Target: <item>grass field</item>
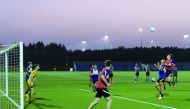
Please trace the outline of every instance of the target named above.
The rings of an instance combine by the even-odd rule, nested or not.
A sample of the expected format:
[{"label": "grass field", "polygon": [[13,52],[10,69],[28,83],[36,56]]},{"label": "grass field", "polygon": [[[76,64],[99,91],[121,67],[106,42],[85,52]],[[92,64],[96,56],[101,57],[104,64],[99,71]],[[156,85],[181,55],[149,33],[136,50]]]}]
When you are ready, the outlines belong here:
[{"label": "grass field", "polygon": [[[135,84],[133,80],[134,74],[133,72],[120,72],[114,71],[114,80],[112,86],[108,89],[112,95],[113,100],[112,109],[175,109],[173,108],[180,109],[190,109],[190,72],[186,71],[181,71],[177,74],[179,74],[179,82],[173,87],[167,86],[165,92],[165,98],[161,100],[157,100],[158,93],[154,86],[154,83],[150,82],[145,82],[145,73],[140,71],[140,82]],[[25,107],[27,109],[87,109],[88,106],[94,98],[95,94],[90,92],[89,83],[89,79],[86,72],[73,72],[75,73],[67,72],[39,72],[39,76],[36,81],[36,85],[34,90],[33,101],[29,106],[26,102]],[[103,97],[101,101],[94,109],[105,109],[106,101]],[[157,72],[152,72],[151,77],[157,78]]]}]

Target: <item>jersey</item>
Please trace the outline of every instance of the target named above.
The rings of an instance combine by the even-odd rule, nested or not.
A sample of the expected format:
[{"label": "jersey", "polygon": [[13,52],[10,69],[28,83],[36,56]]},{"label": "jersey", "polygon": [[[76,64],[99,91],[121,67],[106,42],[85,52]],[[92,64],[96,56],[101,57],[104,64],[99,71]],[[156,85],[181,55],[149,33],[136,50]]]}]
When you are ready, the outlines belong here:
[{"label": "jersey", "polygon": [[96,87],[97,88],[107,88],[107,87],[106,83],[102,80],[101,76],[103,75],[106,79],[106,80],[109,84],[110,80],[110,73],[111,73],[110,69],[106,68],[104,68],[100,74],[98,80]]},{"label": "jersey", "polygon": [[137,73],[140,69],[139,66],[135,66],[134,68]]},{"label": "jersey", "polygon": [[159,78],[165,79],[166,77],[165,73],[166,71],[165,67],[162,63],[160,66],[161,70],[159,70]]},{"label": "jersey", "polygon": [[171,64],[171,66],[166,66],[166,70],[168,70],[173,71],[174,69],[174,64],[173,60],[169,59],[170,60],[167,59],[165,63],[167,64]]},{"label": "jersey", "polygon": [[92,81],[97,82],[98,80],[98,70],[96,69],[91,69],[91,71],[90,72]]},{"label": "jersey", "polygon": [[36,77],[38,73],[37,74],[37,70],[33,70],[30,75],[30,77],[35,78]]},{"label": "jersey", "polygon": [[26,82],[28,80],[30,75],[32,71],[32,67],[27,67],[26,72]]},{"label": "jersey", "polygon": [[149,72],[150,70],[150,66],[145,66],[146,72]]}]

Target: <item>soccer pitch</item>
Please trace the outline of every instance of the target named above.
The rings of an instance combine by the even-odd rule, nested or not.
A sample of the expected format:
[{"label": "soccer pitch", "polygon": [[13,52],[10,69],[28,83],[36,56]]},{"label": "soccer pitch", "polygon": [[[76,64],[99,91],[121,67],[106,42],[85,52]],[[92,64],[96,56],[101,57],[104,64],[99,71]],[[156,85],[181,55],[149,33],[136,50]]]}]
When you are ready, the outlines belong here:
[{"label": "soccer pitch", "polygon": [[[190,83],[189,74],[190,72],[186,71],[178,71],[178,83],[174,87],[170,87],[167,85],[165,92],[165,98],[161,100],[158,99],[159,94],[155,88],[153,82],[145,82],[145,72],[140,72],[140,83],[134,83],[134,72],[126,71],[122,72],[118,71],[114,71],[114,75],[113,82],[112,86],[108,89],[112,96],[113,101],[111,109],[176,109],[190,109]],[[88,105],[94,100],[95,96],[96,95],[91,92],[91,88],[89,88],[89,79],[88,72],[39,72],[39,73],[34,90],[34,96],[33,94],[32,104],[25,103],[25,109],[87,109]],[[103,97],[101,101],[94,109],[106,109],[106,101]],[[158,78],[158,72],[151,72],[150,78],[155,77],[153,78]]]}]

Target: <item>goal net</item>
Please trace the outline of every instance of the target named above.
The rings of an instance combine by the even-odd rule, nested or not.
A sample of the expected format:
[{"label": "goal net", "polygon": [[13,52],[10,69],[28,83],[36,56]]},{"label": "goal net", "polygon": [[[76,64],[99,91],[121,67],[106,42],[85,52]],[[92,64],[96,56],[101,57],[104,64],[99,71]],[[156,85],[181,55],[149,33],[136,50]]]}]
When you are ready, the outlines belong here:
[{"label": "goal net", "polygon": [[0,109],[24,109],[24,101],[23,78],[23,43],[21,42],[17,44],[4,45],[0,45]]}]

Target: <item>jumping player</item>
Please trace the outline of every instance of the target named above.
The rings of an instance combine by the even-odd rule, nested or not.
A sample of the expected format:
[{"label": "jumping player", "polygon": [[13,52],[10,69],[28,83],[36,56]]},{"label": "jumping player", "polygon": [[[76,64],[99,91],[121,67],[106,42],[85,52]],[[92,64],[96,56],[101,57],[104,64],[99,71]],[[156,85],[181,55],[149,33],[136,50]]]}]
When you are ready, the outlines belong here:
[{"label": "jumping player", "polygon": [[146,72],[146,77],[145,81],[149,81],[150,71],[150,66],[148,65],[145,66]]},{"label": "jumping player", "polygon": [[27,88],[25,92],[25,94],[28,94],[29,87],[27,83],[27,82],[32,71],[33,64],[31,63],[33,62],[28,62],[28,67],[26,69],[26,77],[25,75],[26,83],[26,88]]},{"label": "jumping player", "polygon": [[31,73],[27,82],[27,83],[29,87],[28,94],[28,103],[31,104],[31,97],[32,99],[31,95],[32,97],[32,92],[34,85],[35,80],[38,74],[38,72],[39,68],[40,68],[38,64],[35,64],[34,67],[34,69]]},{"label": "jumping player", "polygon": [[90,82],[94,92],[96,91],[95,85],[98,80],[98,70],[96,65],[92,65],[92,66],[89,76],[90,74]]},{"label": "jumping player", "polygon": [[165,65],[165,61],[163,58],[160,62],[161,64],[158,63],[158,65],[154,64],[154,66],[158,68],[159,72],[159,78],[156,83],[155,86],[157,90],[158,90],[160,95],[158,99],[163,99],[164,95],[163,96],[164,88],[164,84],[166,77],[165,73],[166,69],[165,71],[165,67],[164,63]]},{"label": "jumping player", "polygon": [[111,86],[110,82],[109,84],[110,80],[109,81],[110,77],[110,72],[111,72],[110,70],[111,62],[110,60],[106,60],[105,62],[105,66],[107,67],[104,68],[99,76],[98,81],[96,85],[96,91],[97,91],[95,100],[89,105],[88,109],[92,109],[93,107],[99,103],[102,96],[107,100],[107,108],[105,109],[110,109],[112,103],[112,99],[110,94],[107,89],[107,88]]},{"label": "jumping player", "polygon": [[165,63],[166,73],[166,81],[171,87],[171,83],[173,83],[174,86],[174,82],[172,82],[171,77],[170,77],[173,72],[174,68],[174,63],[172,59],[172,54],[168,54],[167,57],[167,59]]},{"label": "jumping player", "polygon": [[137,63],[136,64],[134,68],[135,70],[135,77],[134,81],[137,82],[138,82],[139,78],[139,71],[140,69]]}]

